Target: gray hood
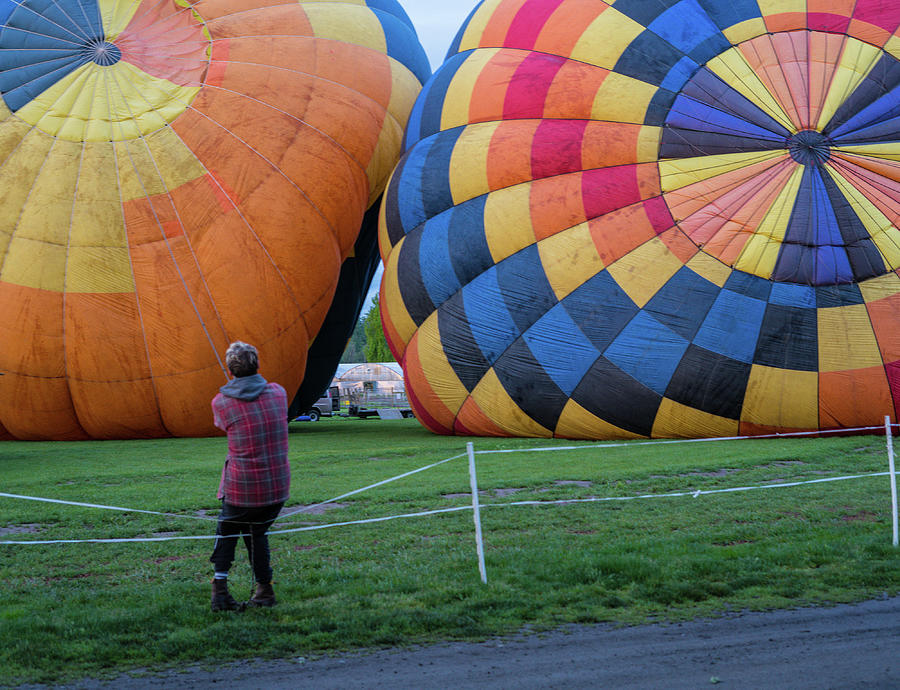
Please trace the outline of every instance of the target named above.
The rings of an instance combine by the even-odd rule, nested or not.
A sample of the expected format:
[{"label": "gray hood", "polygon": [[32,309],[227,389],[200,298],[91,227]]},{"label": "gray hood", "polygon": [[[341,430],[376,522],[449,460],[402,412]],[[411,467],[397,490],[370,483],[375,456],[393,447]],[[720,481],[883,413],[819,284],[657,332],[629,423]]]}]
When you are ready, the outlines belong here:
[{"label": "gray hood", "polygon": [[223,386],[219,389],[221,393],[229,397],[247,401],[252,401],[257,399],[265,389],[267,385],[267,381],[259,374],[242,377],[236,377]]}]

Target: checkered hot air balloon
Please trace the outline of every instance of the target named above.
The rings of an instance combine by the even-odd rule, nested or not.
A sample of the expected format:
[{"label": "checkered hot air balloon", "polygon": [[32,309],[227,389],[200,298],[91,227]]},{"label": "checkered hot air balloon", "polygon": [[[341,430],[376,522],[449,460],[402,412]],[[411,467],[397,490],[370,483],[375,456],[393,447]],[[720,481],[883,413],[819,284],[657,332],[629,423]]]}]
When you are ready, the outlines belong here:
[{"label": "checkered hot air balloon", "polygon": [[900,5],[876,0],[487,0],[478,5],[459,32],[446,61],[420,95],[409,123],[405,153],[387,190],[379,237],[386,268],[381,303],[388,340],[403,363],[411,402],[421,423],[440,433],[576,437],[697,437],[879,425],[900,399],[900,40]]},{"label": "checkered hot air balloon", "polygon": [[431,71],[408,17],[394,0],[347,0],[289,3],[249,0],[0,0],[0,372],[0,436],[28,439],[63,439],[212,434],[209,400],[227,377],[221,357],[230,340],[243,339],[259,346],[264,375],[296,391],[302,379],[307,348],[319,330],[334,294],[342,261],[350,255],[366,210],[378,197],[400,153],[404,125],[417,94]]}]

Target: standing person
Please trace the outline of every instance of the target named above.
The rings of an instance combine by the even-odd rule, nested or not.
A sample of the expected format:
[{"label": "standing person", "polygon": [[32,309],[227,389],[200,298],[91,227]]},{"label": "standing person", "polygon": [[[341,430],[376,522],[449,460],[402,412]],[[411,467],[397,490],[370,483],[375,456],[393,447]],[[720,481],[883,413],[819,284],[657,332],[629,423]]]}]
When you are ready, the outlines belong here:
[{"label": "standing person", "polygon": [[211,605],[213,611],[242,609],[228,591],[227,576],[234,559],[238,535],[243,535],[256,582],[256,590],[247,607],[275,606],[267,532],[289,496],[290,470],[288,459],[288,417],[286,392],[280,384],[267,382],[258,372],[258,352],[252,345],[238,341],[229,345],[224,362],[234,378],[222,387],[211,403],[215,425],[227,433],[228,451],[217,496],[223,502],[217,525],[215,546],[210,560],[215,569]]}]

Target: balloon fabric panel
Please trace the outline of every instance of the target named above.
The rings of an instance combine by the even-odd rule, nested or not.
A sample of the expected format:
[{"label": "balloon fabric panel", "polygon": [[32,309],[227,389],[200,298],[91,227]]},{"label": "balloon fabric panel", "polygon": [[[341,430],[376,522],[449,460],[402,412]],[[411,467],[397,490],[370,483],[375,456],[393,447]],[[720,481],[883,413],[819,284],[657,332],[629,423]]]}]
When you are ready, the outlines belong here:
[{"label": "balloon fabric panel", "polygon": [[390,346],[404,366],[411,403],[424,426],[439,433],[607,438],[716,436],[878,425],[895,413],[898,388],[897,297],[900,292],[900,188],[900,107],[900,12],[883,2],[673,0],[665,3],[552,0],[491,0],[478,4],[459,31],[445,61],[421,92],[406,128],[405,153],[387,188],[378,237],[386,267],[382,290],[383,319]]},{"label": "balloon fabric panel", "polygon": [[307,349],[320,330],[335,294],[343,260],[351,256],[366,210],[379,198],[400,152],[403,130],[415,98],[431,70],[406,13],[394,0],[272,4],[255,0],[211,0],[190,4],[176,0],[124,3],[113,0],[0,0],[0,343],[0,436],[27,439],[121,438],[215,434],[208,402],[228,376],[221,356],[230,341],[240,339],[259,346],[264,376],[296,391],[303,379]]}]

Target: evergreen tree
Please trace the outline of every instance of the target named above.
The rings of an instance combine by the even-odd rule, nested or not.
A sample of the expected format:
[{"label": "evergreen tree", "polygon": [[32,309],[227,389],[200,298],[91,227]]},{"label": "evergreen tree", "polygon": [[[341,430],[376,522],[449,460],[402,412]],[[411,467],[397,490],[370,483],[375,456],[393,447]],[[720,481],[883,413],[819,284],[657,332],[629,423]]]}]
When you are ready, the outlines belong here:
[{"label": "evergreen tree", "polygon": [[365,362],[365,347],[366,343],[365,326],[365,317],[361,317],[358,321],[350,338],[346,348],[340,360],[341,363],[360,363]]},{"label": "evergreen tree", "polygon": [[364,327],[366,339],[365,354],[367,362],[390,362],[395,361],[384,335],[380,313],[379,298],[377,294],[372,300],[372,305],[364,319]]}]

